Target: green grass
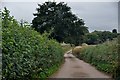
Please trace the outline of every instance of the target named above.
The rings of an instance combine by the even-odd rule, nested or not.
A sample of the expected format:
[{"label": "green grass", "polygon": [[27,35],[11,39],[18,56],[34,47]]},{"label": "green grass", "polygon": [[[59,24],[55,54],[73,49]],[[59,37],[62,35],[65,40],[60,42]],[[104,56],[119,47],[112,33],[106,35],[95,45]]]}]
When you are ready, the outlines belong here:
[{"label": "green grass", "polygon": [[97,69],[113,76],[115,76],[116,72],[117,64],[117,59],[118,55],[117,51],[117,47],[118,43],[117,45],[117,40],[112,40],[114,41],[109,41],[102,44],[101,44],[94,46],[90,46],[84,48],[84,50],[83,48],[81,52],[77,57],[91,64],[97,68]]},{"label": "green grass", "polygon": [[[53,74],[60,68],[61,64],[64,64],[62,63],[54,65],[48,69],[45,69],[44,72],[40,73],[38,73],[33,77],[36,78],[40,78],[40,80],[47,80],[47,78],[48,78]],[[63,60],[63,62],[64,62],[64,61]]]}]

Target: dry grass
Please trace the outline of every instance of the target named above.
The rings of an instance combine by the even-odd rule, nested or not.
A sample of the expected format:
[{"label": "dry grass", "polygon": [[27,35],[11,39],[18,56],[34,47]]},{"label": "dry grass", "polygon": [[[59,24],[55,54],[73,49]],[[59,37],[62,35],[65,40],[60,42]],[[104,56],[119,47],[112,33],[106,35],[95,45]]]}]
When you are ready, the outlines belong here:
[{"label": "dry grass", "polygon": [[82,48],[82,46],[76,46],[72,51],[73,54],[76,55],[80,53]]},{"label": "dry grass", "polygon": [[75,47],[71,47],[71,45],[69,44],[64,44],[66,45],[62,45],[62,46],[64,53],[65,53]]}]

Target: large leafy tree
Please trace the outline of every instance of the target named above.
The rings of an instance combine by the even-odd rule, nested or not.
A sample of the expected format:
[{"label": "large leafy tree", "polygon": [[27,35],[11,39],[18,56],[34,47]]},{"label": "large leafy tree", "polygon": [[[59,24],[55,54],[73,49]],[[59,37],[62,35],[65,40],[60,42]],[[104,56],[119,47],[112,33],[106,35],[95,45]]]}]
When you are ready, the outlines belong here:
[{"label": "large leafy tree", "polygon": [[67,43],[71,43],[77,45],[81,43],[82,41],[83,36],[87,31],[88,33],[88,31],[87,27],[84,26],[85,24],[83,20],[78,18],[78,17],[71,12],[71,8],[67,6],[68,5],[63,2],[58,3],[54,2],[46,2],[41,5],[42,4],[38,4],[39,7],[35,10],[37,10],[37,13],[34,14],[35,17],[32,22],[33,25],[31,26],[36,30],[41,33],[45,33],[43,32],[46,31],[48,32],[52,30],[50,37],[51,38],[53,38],[60,42],[64,42],[63,41]]}]

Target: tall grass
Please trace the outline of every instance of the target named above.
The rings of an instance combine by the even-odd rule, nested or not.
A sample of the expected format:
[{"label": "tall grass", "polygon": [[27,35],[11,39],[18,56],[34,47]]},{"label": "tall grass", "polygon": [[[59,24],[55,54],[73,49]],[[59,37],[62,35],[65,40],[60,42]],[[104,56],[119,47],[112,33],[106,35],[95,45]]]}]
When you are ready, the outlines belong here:
[{"label": "tall grass", "polygon": [[92,46],[84,47],[81,52],[78,56],[78,58],[79,58],[95,66],[97,69],[109,74],[113,76],[116,74],[116,70],[115,72],[117,65],[117,60],[118,56],[117,49],[117,38],[116,40],[110,41],[105,42],[105,43],[94,46]]}]

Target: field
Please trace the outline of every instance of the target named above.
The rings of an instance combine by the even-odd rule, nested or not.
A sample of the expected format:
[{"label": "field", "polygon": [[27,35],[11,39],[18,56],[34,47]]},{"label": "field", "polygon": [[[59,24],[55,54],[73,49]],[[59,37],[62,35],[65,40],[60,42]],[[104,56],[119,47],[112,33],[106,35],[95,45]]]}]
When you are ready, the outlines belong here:
[{"label": "field", "polygon": [[73,47],[74,49],[74,45],[72,48],[70,44],[61,44],[62,46],[62,50],[63,48],[64,53],[72,49]]}]

